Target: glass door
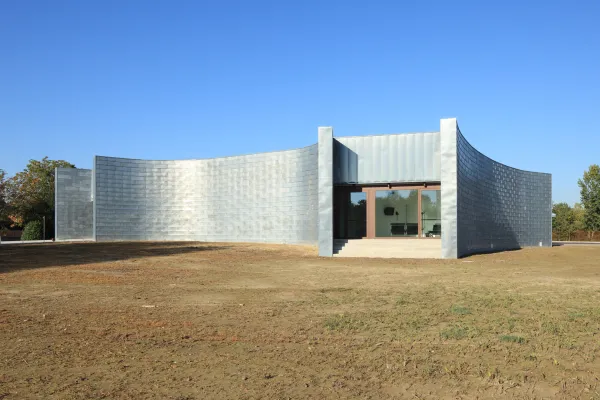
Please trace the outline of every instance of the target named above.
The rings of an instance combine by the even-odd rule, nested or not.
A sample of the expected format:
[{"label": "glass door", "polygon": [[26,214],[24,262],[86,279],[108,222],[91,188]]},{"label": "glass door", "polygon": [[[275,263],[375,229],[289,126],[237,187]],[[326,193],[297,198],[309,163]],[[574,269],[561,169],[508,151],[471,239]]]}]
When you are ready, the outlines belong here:
[{"label": "glass door", "polygon": [[381,238],[440,238],[442,234],[441,207],[441,189],[439,184],[407,185],[399,185],[388,184],[388,187],[363,187],[361,191],[366,192],[367,203],[367,239]]},{"label": "glass door", "polygon": [[441,190],[421,190],[421,227],[422,231],[421,233],[422,237],[430,237],[437,238],[441,237],[442,232],[441,219]]},{"label": "glass door", "polygon": [[339,187],[335,189],[334,202],[334,237],[341,239],[350,239],[363,238],[367,236],[367,193],[360,191],[360,188]]},{"label": "glass door", "polygon": [[417,237],[419,234],[419,222],[418,218],[419,196],[418,190],[377,190],[375,194],[375,237]]},{"label": "glass door", "polygon": [[442,234],[441,205],[441,192],[439,184],[426,184],[422,186],[394,185],[390,184],[386,187],[376,186],[335,186],[333,210],[334,218],[334,239],[376,238],[440,238]]}]

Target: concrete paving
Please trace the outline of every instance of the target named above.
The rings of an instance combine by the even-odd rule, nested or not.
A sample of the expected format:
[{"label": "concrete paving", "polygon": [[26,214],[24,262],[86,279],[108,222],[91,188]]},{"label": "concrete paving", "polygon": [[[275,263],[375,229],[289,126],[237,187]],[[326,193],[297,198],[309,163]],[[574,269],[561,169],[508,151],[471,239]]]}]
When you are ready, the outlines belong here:
[{"label": "concrete paving", "polygon": [[55,241],[51,240],[31,240],[29,241],[0,241],[0,245],[25,244],[32,244],[47,243],[51,243]]},{"label": "concrete paving", "polygon": [[334,257],[356,257],[379,258],[441,258],[441,240],[437,239],[404,239],[395,238],[391,239],[356,239],[344,240],[336,239],[334,242]]}]

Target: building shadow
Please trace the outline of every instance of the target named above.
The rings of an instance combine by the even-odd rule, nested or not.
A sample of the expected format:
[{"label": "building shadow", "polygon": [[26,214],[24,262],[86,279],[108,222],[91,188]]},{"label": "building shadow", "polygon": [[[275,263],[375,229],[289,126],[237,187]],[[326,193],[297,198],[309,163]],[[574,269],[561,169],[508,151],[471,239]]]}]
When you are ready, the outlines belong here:
[{"label": "building shadow", "polygon": [[358,166],[359,162],[358,158],[358,154],[334,138],[333,143],[333,176],[334,184],[343,184],[358,183]]},{"label": "building shadow", "polygon": [[130,259],[177,255],[207,252],[227,249],[231,247],[226,245],[217,245],[201,242],[92,242],[88,243],[61,243],[0,245],[0,274],[10,272],[51,267],[58,267],[96,263],[120,261]]}]

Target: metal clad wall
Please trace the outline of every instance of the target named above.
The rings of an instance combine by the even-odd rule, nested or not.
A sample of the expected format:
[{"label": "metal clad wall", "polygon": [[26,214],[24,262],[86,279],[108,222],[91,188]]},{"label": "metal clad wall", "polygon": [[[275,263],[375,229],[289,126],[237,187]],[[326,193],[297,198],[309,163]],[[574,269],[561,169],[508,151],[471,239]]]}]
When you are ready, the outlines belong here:
[{"label": "metal clad wall", "polygon": [[458,234],[458,257],[474,253],[510,249],[533,246],[551,246],[551,214],[552,206],[550,174],[525,171],[509,167],[490,159],[472,147],[458,130],[457,135],[457,159],[458,203],[457,212]]},{"label": "metal clad wall", "polygon": [[319,127],[318,134],[318,239],[319,255],[331,257],[333,254],[333,150],[333,131],[331,127]]},{"label": "metal clad wall", "polygon": [[441,239],[442,245],[442,258],[447,258],[454,259],[458,257],[457,249],[458,247],[457,200],[457,133],[458,129],[456,119],[451,118],[440,120],[441,148],[441,162],[443,166],[441,173],[441,203],[442,235]]},{"label": "metal clad wall", "polygon": [[92,171],[86,169],[64,168],[57,168],[55,172],[55,240],[85,239],[93,240],[93,213],[92,190]]},{"label": "metal clad wall", "polygon": [[97,157],[95,161],[96,209],[96,240],[177,240],[238,241],[317,244],[317,211],[318,189],[317,144],[302,149],[205,160],[152,161]]},{"label": "metal clad wall", "polygon": [[334,138],[334,184],[341,184],[357,183],[362,184],[396,182],[441,182],[440,153],[440,132],[425,133],[403,134]]}]

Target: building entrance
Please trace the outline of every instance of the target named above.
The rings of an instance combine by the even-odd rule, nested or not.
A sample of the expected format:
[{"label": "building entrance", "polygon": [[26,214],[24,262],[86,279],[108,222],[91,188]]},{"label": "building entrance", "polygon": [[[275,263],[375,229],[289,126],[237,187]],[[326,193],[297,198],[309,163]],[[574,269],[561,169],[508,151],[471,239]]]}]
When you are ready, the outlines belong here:
[{"label": "building entrance", "polygon": [[360,188],[350,187],[336,187],[334,191],[334,237],[341,239],[352,239],[365,238],[367,235],[367,193]]},{"label": "building entrance", "polygon": [[338,239],[377,238],[440,238],[442,233],[441,218],[441,191],[439,185],[425,184],[420,186],[395,185],[381,186],[335,186],[334,191],[334,238]]}]

